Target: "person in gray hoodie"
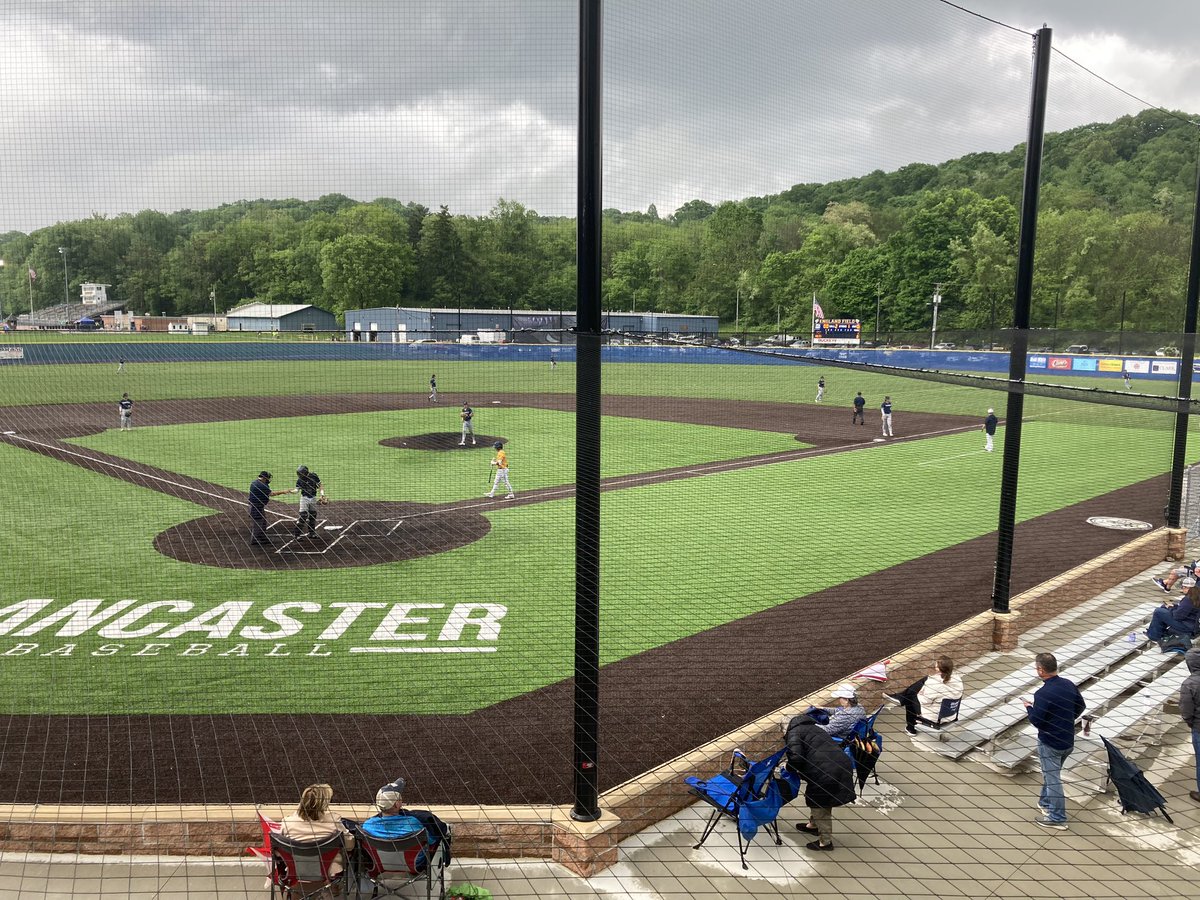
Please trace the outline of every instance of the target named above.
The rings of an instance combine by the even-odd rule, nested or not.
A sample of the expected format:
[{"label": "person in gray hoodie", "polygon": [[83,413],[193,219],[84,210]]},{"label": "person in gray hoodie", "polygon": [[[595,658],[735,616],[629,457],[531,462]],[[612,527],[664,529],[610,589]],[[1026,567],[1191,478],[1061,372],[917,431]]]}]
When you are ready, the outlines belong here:
[{"label": "person in gray hoodie", "polygon": [[1191,674],[1181,684],[1179,703],[1180,714],[1191,730],[1191,738],[1196,760],[1196,790],[1189,791],[1189,796],[1195,801],[1200,802],[1200,647],[1194,647],[1185,654],[1185,662]]}]

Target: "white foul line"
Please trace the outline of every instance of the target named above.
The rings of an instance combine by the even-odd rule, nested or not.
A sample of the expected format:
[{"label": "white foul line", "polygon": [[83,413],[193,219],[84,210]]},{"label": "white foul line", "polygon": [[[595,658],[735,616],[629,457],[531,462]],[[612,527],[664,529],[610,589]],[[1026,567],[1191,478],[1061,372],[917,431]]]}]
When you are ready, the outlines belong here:
[{"label": "white foul line", "polygon": [[[93,463],[110,467],[146,479],[157,481],[184,490],[211,497],[226,503],[235,503],[249,508],[249,502],[225,496],[198,488],[102,459],[89,456],[85,454],[18,435],[13,437],[14,440],[45,448],[59,454],[77,457]],[[296,519],[270,510],[264,510],[271,515],[277,516],[277,520],[296,521]]]}]

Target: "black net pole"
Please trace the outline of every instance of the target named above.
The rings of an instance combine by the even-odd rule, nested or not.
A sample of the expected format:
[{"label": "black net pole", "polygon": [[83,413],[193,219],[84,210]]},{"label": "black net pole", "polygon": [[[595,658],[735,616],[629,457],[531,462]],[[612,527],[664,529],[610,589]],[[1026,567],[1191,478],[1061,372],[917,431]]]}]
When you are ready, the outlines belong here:
[{"label": "black net pole", "polygon": [[[1041,163],[1044,139],[1044,124],[1047,101],[1051,29],[1043,27],[1035,34],[1030,113],[1020,223],[1019,249],[1014,303],[1013,340],[1010,355],[1009,380],[1022,383],[1025,379],[1032,300],[1032,291]],[[992,611],[1005,614],[1009,611],[1011,573],[1015,525],[1024,395],[1023,391],[1010,391],[1007,396],[1001,491],[999,510],[998,535],[992,598]]]},{"label": "black net pole", "polygon": [[575,547],[576,593],[574,663],[574,802],[571,817],[582,822],[600,818],[597,785],[599,690],[599,606],[601,363],[601,55],[601,0],[580,0],[579,117],[577,171],[577,277],[576,526]]},{"label": "black net pole", "polygon": [[[1180,398],[1190,399],[1192,394],[1193,367],[1195,352],[1198,298],[1200,294],[1200,171],[1197,180],[1196,204],[1193,213],[1193,225],[1190,264],[1186,298],[1185,324],[1182,340],[1178,393]],[[1167,508],[1167,524],[1174,529],[1180,527],[1184,467],[1186,462],[1187,433],[1189,418],[1186,412],[1176,413],[1170,487]]]}]

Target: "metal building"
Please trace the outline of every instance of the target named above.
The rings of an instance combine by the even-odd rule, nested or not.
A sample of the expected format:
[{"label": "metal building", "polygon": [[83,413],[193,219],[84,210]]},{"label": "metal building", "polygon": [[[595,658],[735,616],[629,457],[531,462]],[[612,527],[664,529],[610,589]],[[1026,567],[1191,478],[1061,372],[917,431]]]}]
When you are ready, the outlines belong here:
[{"label": "metal building", "polygon": [[227,330],[263,332],[284,331],[305,331],[320,332],[341,331],[336,319],[332,313],[309,304],[271,304],[255,302],[234,308],[226,314]]}]

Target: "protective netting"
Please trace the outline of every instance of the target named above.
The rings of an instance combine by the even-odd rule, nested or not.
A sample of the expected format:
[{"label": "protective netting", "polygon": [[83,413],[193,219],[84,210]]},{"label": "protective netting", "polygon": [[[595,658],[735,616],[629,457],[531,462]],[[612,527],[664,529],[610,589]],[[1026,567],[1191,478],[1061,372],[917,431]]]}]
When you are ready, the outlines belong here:
[{"label": "protective netting", "polygon": [[[455,828],[451,883],[484,885],[497,896],[786,896],[846,888],[844,859],[806,851],[831,839],[871,871],[870,893],[920,895],[931,883],[972,896],[1127,891],[1125,875],[1066,856],[1072,871],[1021,874],[1062,812],[1038,775],[1055,767],[1034,724],[1063,736],[1079,717],[1069,690],[1034,698],[1053,654],[1088,706],[1064,769],[1070,825],[1096,854],[1141,854],[1161,871],[1182,870],[1190,844],[1191,756],[1176,706],[1187,665],[1162,642],[1187,624],[1187,606],[1159,607],[1195,581],[1164,532],[1177,433],[1196,411],[1180,385],[1198,131],[1188,115],[1154,107],[1084,68],[1088,43],[1067,30],[1052,64],[1028,362],[1023,380],[1008,373],[1033,35],[943,2],[605,4],[599,784],[624,867],[586,882],[549,860],[586,857],[560,808],[572,802],[576,403],[575,219],[576,9],[555,2],[279,3],[122,4],[76,8],[23,0],[0,12],[12,41],[0,63],[0,173],[7,201],[0,213],[0,462],[8,477],[0,613],[0,896],[237,896],[261,890],[263,863],[232,860],[250,846],[270,856],[269,824],[301,805],[334,831],[326,806],[358,822],[402,802],[434,811]],[[788,743],[793,770],[832,794],[794,800],[782,850],[760,833],[741,866],[730,821],[693,851],[708,808],[688,807],[684,776],[713,777],[737,747],[759,760]],[[1166,794],[1175,825],[1118,818],[1101,736],[1114,740]],[[1016,474],[1010,617],[991,621],[1004,466]],[[851,782],[848,756],[808,725],[810,705],[832,714],[834,732],[873,712],[884,748],[862,733]],[[1197,478],[1189,470],[1180,522],[1195,527]],[[1018,460],[1009,400],[1023,397]],[[967,871],[972,887],[940,868],[952,856]]]}]

